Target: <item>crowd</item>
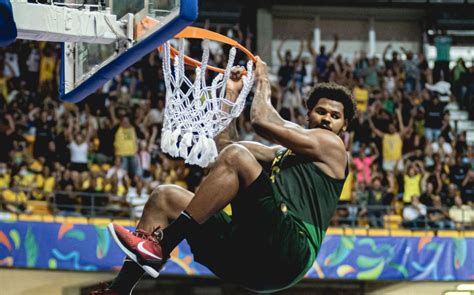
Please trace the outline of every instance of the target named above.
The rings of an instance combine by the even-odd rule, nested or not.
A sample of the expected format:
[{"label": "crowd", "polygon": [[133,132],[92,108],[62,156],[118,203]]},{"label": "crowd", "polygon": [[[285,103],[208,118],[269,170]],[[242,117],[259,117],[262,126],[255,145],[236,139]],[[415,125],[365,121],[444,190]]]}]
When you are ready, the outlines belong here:
[{"label": "crowd", "polygon": [[[65,215],[138,217],[151,191],[159,184],[173,183],[194,191],[205,173],[200,167],[186,166],[182,160],[172,158],[160,152],[161,127],[164,119],[165,89],[160,53],[154,51],[79,104],[62,103],[58,100],[59,46],[53,43],[18,41],[0,52],[0,196],[2,209],[13,212],[31,212],[30,200],[48,201],[52,213]],[[306,124],[304,102],[305,93],[317,82],[336,82],[352,89],[358,112],[353,128],[341,136],[352,156],[349,175],[332,224],[340,225],[383,227],[385,215],[398,215],[403,217],[402,226],[409,228],[456,228],[473,226],[474,217],[474,149],[467,145],[465,133],[457,133],[451,126],[446,104],[436,92],[429,91],[425,86],[443,79],[452,83],[454,95],[449,99],[463,109],[469,108],[474,92],[474,67],[467,68],[461,59],[449,72],[442,66],[430,68],[423,54],[387,46],[380,58],[367,56],[363,51],[351,61],[337,54],[338,40],[336,35],[330,52],[323,46],[313,49],[311,40],[301,42],[300,52],[283,51],[284,43],[277,49],[280,63],[272,89],[272,102],[282,117],[302,125]],[[266,142],[253,133],[248,106],[238,121],[238,128],[242,139]],[[210,65],[225,66],[228,47],[211,52]],[[234,28],[226,32],[251,49],[252,35]],[[191,41],[187,51],[196,58],[202,51],[200,41]],[[237,63],[245,64],[245,56],[237,55]]]},{"label": "crowd", "polygon": [[[305,93],[315,82],[334,82],[351,88],[357,105],[357,117],[351,130],[342,136],[345,141],[347,150],[352,156],[350,173],[340,200],[340,204],[332,221],[333,225],[384,227],[385,216],[401,215],[401,225],[407,228],[421,228],[450,229],[474,226],[474,149],[467,145],[465,132],[456,132],[450,123],[449,103],[469,112],[472,121],[474,113],[472,106],[474,95],[474,66],[467,68],[460,58],[453,69],[449,69],[449,43],[450,37],[443,32],[435,41],[438,55],[434,68],[430,68],[423,53],[416,54],[402,47],[398,50],[389,44],[380,56],[369,57],[362,50],[353,60],[345,59],[337,53],[338,39],[335,35],[332,50],[328,52],[323,45],[318,52],[313,48],[311,39],[301,42],[300,50],[295,57],[291,51],[282,52],[283,40],[278,50],[280,65],[278,72],[278,83],[275,87],[275,105],[283,117],[304,125],[305,110],[301,106]],[[441,80],[451,83],[454,94],[448,97],[436,91],[430,91],[428,86],[434,85]],[[311,57],[302,57],[302,52],[307,47]]]}]

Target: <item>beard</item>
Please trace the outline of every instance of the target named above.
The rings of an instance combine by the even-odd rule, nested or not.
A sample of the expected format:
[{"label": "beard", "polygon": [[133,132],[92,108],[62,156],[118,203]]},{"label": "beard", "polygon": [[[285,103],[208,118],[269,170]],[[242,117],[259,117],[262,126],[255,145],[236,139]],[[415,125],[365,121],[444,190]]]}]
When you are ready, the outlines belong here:
[{"label": "beard", "polygon": [[315,127],[318,128],[325,129],[330,131],[334,131],[328,126],[330,125],[322,123],[320,124],[319,124]]}]

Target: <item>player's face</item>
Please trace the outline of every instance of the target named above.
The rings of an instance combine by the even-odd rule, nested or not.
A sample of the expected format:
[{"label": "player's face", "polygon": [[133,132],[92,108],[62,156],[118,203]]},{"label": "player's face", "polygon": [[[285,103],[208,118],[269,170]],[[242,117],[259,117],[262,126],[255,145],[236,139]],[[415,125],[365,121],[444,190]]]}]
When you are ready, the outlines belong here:
[{"label": "player's face", "polygon": [[321,98],[312,110],[308,114],[309,128],[321,128],[329,130],[337,134],[346,129],[347,125],[344,116],[344,107],[341,102],[325,98]]}]

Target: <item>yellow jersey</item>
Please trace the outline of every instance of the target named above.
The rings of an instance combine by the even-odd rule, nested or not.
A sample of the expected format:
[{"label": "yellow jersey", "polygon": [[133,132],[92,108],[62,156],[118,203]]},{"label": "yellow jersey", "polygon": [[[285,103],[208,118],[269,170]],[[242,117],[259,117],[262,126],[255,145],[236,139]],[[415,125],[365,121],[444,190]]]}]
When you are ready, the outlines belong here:
[{"label": "yellow jersey", "polygon": [[119,127],[115,135],[114,148],[115,146],[115,156],[134,156],[137,152],[137,138],[136,133],[134,128],[132,127],[127,128]]},{"label": "yellow jersey", "polygon": [[357,85],[353,90],[353,94],[357,104],[356,106],[358,111],[363,112],[365,112],[367,109],[369,97],[369,93],[368,89],[363,88],[359,88]]},{"label": "yellow jersey", "polygon": [[402,159],[402,151],[403,143],[401,137],[398,133],[393,133],[395,134],[385,134],[383,137],[383,158],[384,160],[388,160],[397,161]]},{"label": "yellow jersey", "polygon": [[45,179],[43,187],[43,191],[46,193],[52,193],[54,189],[55,185],[55,178],[53,176],[49,176],[49,177]]},{"label": "yellow jersey", "polygon": [[10,187],[11,175],[8,173],[7,173],[0,176],[0,189],[5,189]]},{"label": "yellow jersey", "polygon": [[404,188],[403,201],[406,203],[410,203],[413,196],[420,196],[421,194],[420,184],[421,182],[421,174],[417,174],[412,177],[408,175],[404,175]]},{"label": "yellow jersey", "polygon": [[54,74],[56,59],[53,57],[42,56],[40,62],[39,82],[52,81],[54,78]]},{"label": "yellow jersey", "polygon": [[353,187],[353,172],[351,171],[349,171],[349,173],[344,184],[343,189],[340,196],[340,201],[350,201],[350,199]]}]

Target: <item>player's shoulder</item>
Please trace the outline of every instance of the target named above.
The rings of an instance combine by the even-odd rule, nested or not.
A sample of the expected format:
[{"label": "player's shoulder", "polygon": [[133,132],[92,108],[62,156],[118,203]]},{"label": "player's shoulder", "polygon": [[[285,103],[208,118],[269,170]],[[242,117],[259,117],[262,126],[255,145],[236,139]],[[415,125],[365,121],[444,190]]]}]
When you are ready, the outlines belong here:
[{"label": "player's shoulder", "polygon": [[332,149],[330,150],[336,149],[336,151],[345,153],[345,146],[343,141],[341,137],[332,131],[320,128],[313,128],[315,129],[310,129],[311,134],[314,135],[315,140],[317,140],[319,150],[320,149]]}]

